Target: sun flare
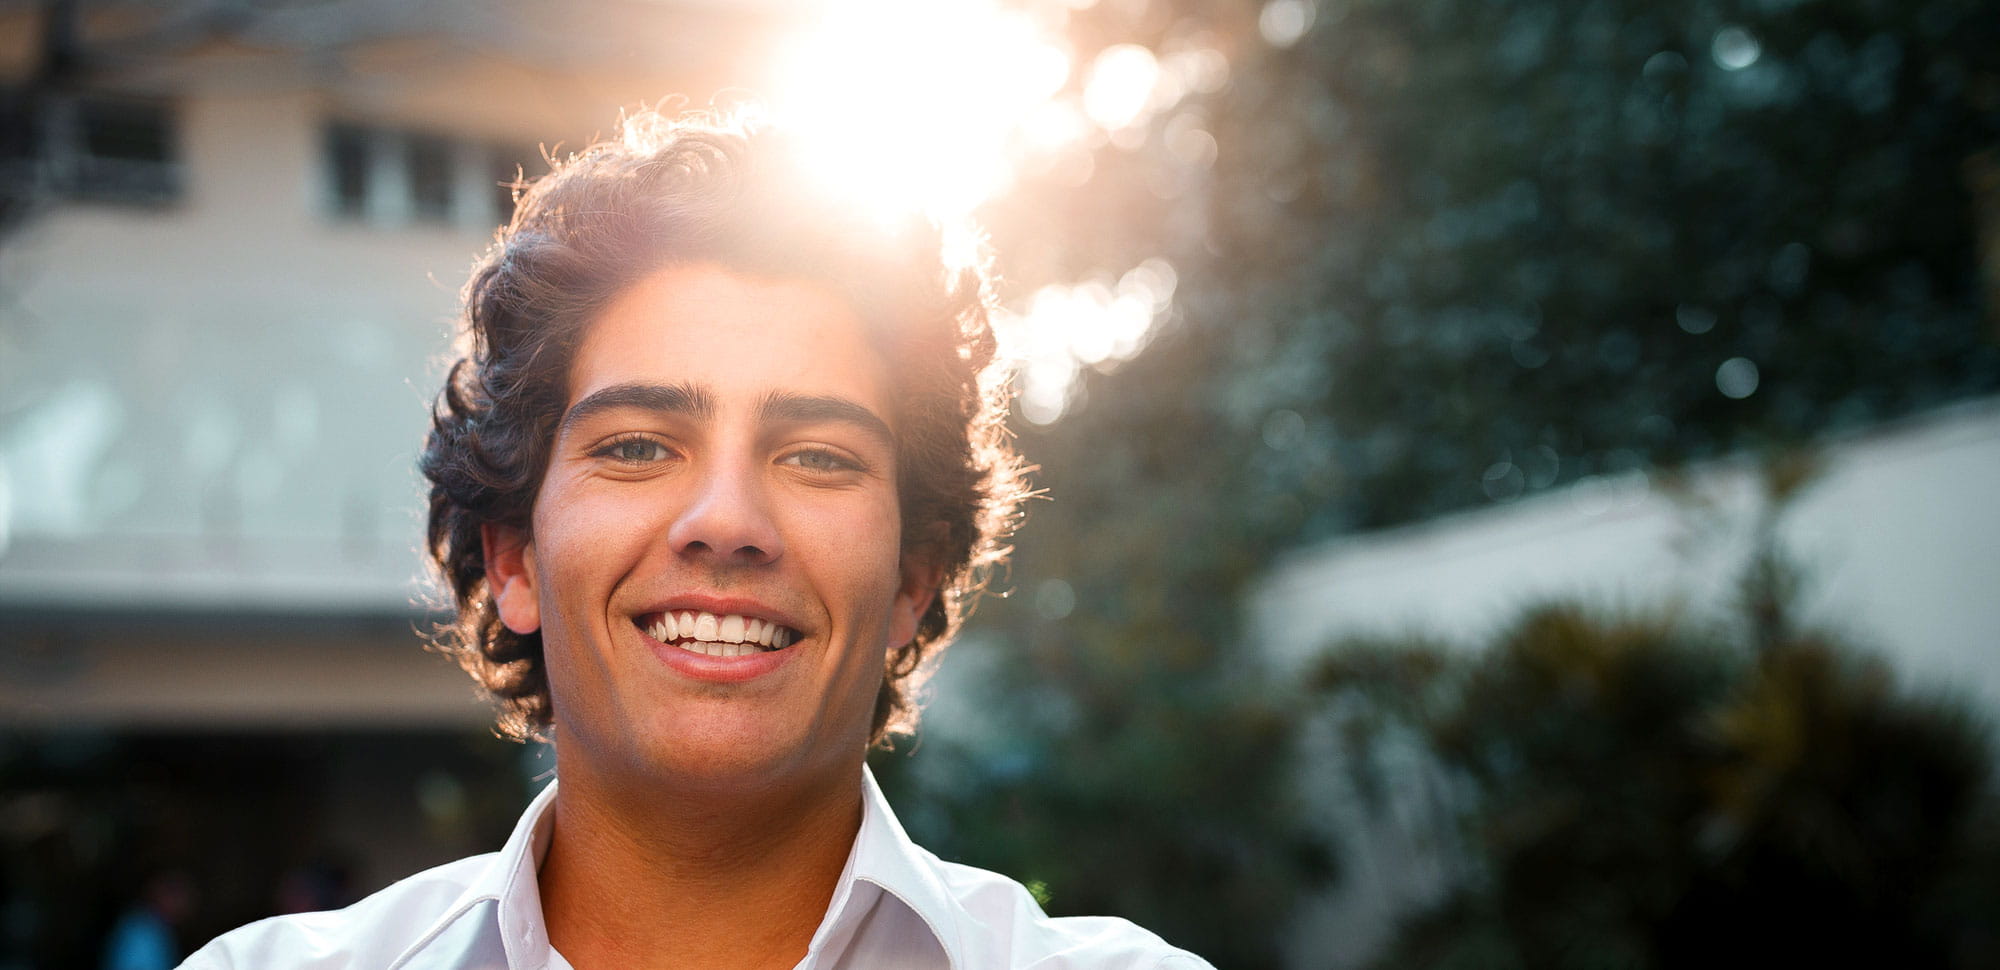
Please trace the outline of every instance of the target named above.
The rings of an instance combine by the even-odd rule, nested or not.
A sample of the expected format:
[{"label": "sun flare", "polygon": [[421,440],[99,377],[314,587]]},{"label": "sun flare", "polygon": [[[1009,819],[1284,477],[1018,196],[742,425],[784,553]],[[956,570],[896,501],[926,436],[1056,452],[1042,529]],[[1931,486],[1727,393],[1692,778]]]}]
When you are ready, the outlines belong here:
[{"label": "sun flare", "polygon": [[[1074,50],[1065,33],[1069,2],[1004,4],[988,0],[873,0],[820,5],[775,47],[761,110],[802,143],[825,190],[886,214],[921,211],[950,228],[985,205],[1003,200],[1021,179],[1047,176],[1075,188],[1090,178],[1092,152],[1107,144],[1128,150],[1144,143],[1155,123],[1190,93],[1215,91],[1227,80],[1227,62],[1207,43],[1186,43],[1162,53],[1122,42],[1093,53]],[[1175,284],[1173,266],[1153,257],[1121,274],[1100,272],[1080,282],[1048,283],[1021,295],[995,321],[1004,353],[1014,361],[1022,415],[1038,425],[1055,421],[1073,404],[1075,384],[1085,369],[1109,371],[1144,348],[1157,321],[1169,311]],[[1194,114],[1165,124],[1166,145],[1175,156],[1203,168],[1214,157],[1213,142]]]},{"label": "sun flare", "polygon": [[963,216],[1009,187],[1022,145],[1024,125],[1063,88],[1071,72],[1070,54],[1060,38],[1026,14],[979,0],[904,1],[827,5],[780,45],[773,66],[770,105],[775,120],[806,140],[817,157],[815,167],[838,192],[859,194],[874,205],[917,207],[941,217]]}]

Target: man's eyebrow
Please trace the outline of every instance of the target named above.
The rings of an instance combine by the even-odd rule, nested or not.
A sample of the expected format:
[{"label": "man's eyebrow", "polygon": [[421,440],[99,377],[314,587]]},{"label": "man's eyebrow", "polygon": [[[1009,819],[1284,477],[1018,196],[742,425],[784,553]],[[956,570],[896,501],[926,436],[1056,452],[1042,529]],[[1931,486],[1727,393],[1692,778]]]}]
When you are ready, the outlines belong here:
[{"label": "man's eyebrow", "polygon": [[886,421],[870,409],[854,401],[842,397],[805,395],[775,390],[765,397],[758,409],[759,419],[766,422],[795,423],[838,422],[854,425],[888,445],[895,446],[895,437]]},{"label": "man's eyebrow", "polygon": [[706,389],[686,383],[658,384],[634,382],[614,385],[595,391],[570,407],[563,417],[559,433],[566,433],[576,424],[593,415],[622,408],[633,408],[669,414],[681,414],[699,418],[711,417],[716,409],[713,397]]}]

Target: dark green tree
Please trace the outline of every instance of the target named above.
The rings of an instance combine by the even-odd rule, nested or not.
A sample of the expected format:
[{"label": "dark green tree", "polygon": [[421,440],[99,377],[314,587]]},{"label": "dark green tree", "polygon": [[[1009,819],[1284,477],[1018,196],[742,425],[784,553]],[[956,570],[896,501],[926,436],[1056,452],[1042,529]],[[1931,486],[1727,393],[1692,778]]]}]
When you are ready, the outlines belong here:
[{"label": "dark green tree", "polygon": [[[1176,49],[1200,37],[1230,53],[1231,83],[1160,116],[1139,149],[1102,148],[1084,185],[1030,184],[996,218],[1001,249],[1027,252],[1014,275],[1039,279],[1121,268],[1162,253],[1182,270],[1178,313],[1147,356],[1174,359],[1092,380],[1083,408],[1116,407],[1129,417],[1070,423],[1027,440],[1052,470],[1101,446],[1106,430],[1200,444],[1214,461],[1245,466],[1212,500],[1272,498],[1287,534],[1325,535],[1518,496],[1591,474],[1658,465],[1853,427],[2000,387],[1999,325],[1983,302],[1978,234],[2000,217],[2000,21],[1978,0],[1896,5],[1849,0],[1815,4],[1613,0],[1355,0],[1319,4],[1310,31],[1280,49],[1258,38],[1254,4],[1150,5],[1142,18],[1119,20],[1120,4],[1100,4],[1082,36]],[[1172,134],[1190,128],[1212,131],[1218,151],[1205,169],[1175,153]]]},{"label": "dark green tree", "polygon": [[2000,905],[1993,831],[2000,814],[1990,777],[1996,754],[1988,726],[1959,701],[1898,691],[1884,666],[1824,637],[1801,635],[1763,646],[1662,620],[1605,620],[1570,605],[1536,609],[1482,654],[1420,652],[1374,644],[1335,650],[1319,672],[1318,688],[1344,712],[1350,769],[1368,764],[1389,727],[1414,728],[1437,771],[1470,783],[1456,818],[1468,879],[1404,926],[1380,967],[1670,967],[1802,962],[1977,967],[1999,958],[1991,915]]},{"label": "dark green tree", "polygon": [[[1978,0],[1916,4],[1599,0],[1352,0],[1312,4],[1311,26],[1286,47],[1262,39],[1256,2],[1102,2],[1073,16],[1081,64],[1102,45],[1137,42],[1162,53],[1208,45],[1229,57],[1230,83],[1161,112],[1135,147],[1096,148],[1088,180],[1032,179],[987,215],[1017,291],[1167,256],[1180,272],[1175,306],[1144,353],[1110,373],[1088,373],[1066,417],[1020,433],[1052,499],[1033,508],[1005,600],[988,601],[977,628],[1002,661],[984,685],[993,709],[1021,713],[1003,739],[921,747],[907,775],[963,780],[931,788],[923,835],[961,857],[1043,880],[1054,912],[1117,911],[1233,967],[1275,966],[1294,900],[1332,870],[1291,780],[1301,685],[1272,681],[1259,644],[1245,641],[1239,597],[1278,551],[1302,542],[1533,493],[1592,475],[1650,468],[1859,426],[2000,387],[2000,359],[1980,271],[1979,225],[1993,225],[2000,122],[2000,21]],[[1743,676],[1663,631],[1640,653],[1677,678],[1603,705],[1637,744],[1654,742],[1647,717],[1702,710]],[[1620,803],[1704,795],[1638,780]],[[1603,847],[1598,869],[1635,864],[1636,843]],[[1186,149],[1195,130],[1214,137],[1214,155]],[[1718,743],[1695,732],[1672,744]]]}]

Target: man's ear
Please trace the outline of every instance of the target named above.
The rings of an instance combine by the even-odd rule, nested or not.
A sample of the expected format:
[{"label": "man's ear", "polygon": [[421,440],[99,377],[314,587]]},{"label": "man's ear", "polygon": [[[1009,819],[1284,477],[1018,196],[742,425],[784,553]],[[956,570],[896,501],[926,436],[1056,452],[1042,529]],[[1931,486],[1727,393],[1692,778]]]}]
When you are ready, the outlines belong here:
[{"label": "man's ear", "polygon": [[887,647],[892,650],[909,643],[915,638],[920,622],[939,592],[945,571],[936,564],[932,547],[908,550],[902,555],[900,585],[892,606]]},{"label": "man's ear", "polygon": [[534,553],[532,540],[521,529],[490,523],[480,526],[487,584],[503,624],[514,633],[524,635],[536,632],[540,628],[539,601],[535,585]]}]

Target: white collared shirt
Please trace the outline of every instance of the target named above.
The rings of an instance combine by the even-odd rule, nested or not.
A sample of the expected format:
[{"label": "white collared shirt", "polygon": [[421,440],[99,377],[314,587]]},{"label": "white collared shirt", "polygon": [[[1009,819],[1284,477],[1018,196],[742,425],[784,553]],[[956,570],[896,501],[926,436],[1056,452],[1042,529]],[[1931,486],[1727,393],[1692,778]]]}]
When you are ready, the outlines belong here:
[{"label": "white collared shirt", "polygon": [[[943,861],[910,841],[865,767],[863,819],[833,898],[797,970],[860,970],[876,968],[937,968],[941,970],[1129,968],[1133,970],[1214,970],[1207,962],[1122,919],[1103,917],[1048,918],[1023,886],[997,873]],[[343,910],[269,918],[220,936],[181,964],[187,970],[574,970],[547,941],[536,876],[550,840],[556,784],[552,783],[531,803],[501,851],[463,859],[408,877]]]}]

